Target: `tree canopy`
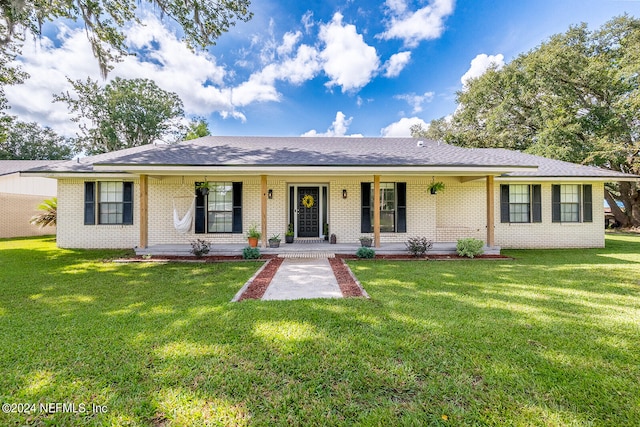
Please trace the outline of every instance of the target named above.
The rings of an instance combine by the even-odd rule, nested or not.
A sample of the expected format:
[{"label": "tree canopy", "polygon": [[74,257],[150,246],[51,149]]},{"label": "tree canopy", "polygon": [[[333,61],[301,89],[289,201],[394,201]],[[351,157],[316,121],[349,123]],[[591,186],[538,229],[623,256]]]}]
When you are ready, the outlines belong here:
[{"label": "tree canopy", "polygon": [[75,91],[74,95],[68,92],[54,96],[55,101],[66,102],[71,113],[75,114],[74,121],[79,122],[80,132],[76,141],[78,150],[90,154],[97,154],[149,144],[157,140],[172,142],[179,140],[185,134],[183,104],[177,94],[165,91],[157,86],[151,79],[126,79],[116,78],[103,87],[89,78],[85,81],[70,81]]},{"label": "tree canopy", "polygon": [[109,69],[110,64],[127,51],[122,27],[128,23],[137,21],[136,14],[137,9],[141,4],[148,3],[154,6],[160,15],[170,17],[181,27],[185,41],[189,46],[204,48],[215,43],[216,39],[234,25],[236,21],[249,21],[253,15],[249,10],[250,0],[188,0],[184,1],[170,0],[56,0],[44,1],[22,0],[1,0],[0,5],[0,47],[20,39],[21,34],[25,29],[36,35],[40,35],[43,23],[61,18],[82,22],[87,30],[87,36],[105,77]]},{"label": "tree canopy", "polygon": [[[502,147],[567,161],[599,166],[626,173],[640,174],[640,20],[626,15],[612,19],[597,30],[590,31],[585,24],[571,28],[565,33],[553,36],[536,48],[519,56],[502,68],[494,67],[469,82],[457,94],[458,108],[452,117],[434,120],[426,130],[418,126],[411,129],[414,136],[441,139],[453,144],[471,147]],[[640,226],[640,191],[636,183],[621,182],[607,188],[605,196],[618,220],[624,226]],[[616,201],[622,202],[624,209],[619,208]]]},{"label": "tree canopy", "polygon": [[5,119],[6,124],[0,137],[0,159],[7,160],[58,160],[71,159],[74,153],[72,141],[57,134],[51,129],[46,127],[44,128],[34,122],[27,123],[16,120],[8,115]]}]

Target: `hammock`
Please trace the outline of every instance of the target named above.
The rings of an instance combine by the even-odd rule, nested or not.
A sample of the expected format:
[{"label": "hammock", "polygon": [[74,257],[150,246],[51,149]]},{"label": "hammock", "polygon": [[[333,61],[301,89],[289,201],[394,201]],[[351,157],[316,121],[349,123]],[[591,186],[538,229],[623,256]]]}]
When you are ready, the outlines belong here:
[{"label": "hammock", "polygon": [[185,214],[182,219],[180,219],[175,203],[175,197],[173,203],[173,216],[174,226],[177,231],[182,234],[186,234],[191,228],[192,220],[195,207],[195,197],[194,195],[192,203],[190,207]]}]

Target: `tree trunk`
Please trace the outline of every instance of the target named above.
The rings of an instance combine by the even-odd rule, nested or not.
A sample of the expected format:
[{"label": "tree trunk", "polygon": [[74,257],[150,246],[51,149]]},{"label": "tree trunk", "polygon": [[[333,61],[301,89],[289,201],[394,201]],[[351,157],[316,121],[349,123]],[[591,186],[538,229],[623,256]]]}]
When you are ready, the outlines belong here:
[{"label": "tree trunk", "polygon": [[617,199],[622,202],[625,207],[623,211],[616,202],[616,198],[609,191],[605,189],[605,198],[611,209],[611,211],[615,218],[622,228],[636,227],[640,227],[640,191],[637,184],[633,182],[619,182],[618,187],[620,195]]}]

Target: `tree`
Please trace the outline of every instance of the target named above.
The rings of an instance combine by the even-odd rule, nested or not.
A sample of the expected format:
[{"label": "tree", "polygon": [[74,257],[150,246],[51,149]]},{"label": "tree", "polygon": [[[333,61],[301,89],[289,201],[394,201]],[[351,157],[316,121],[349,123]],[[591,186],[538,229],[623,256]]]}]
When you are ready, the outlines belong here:
[{"label": "tree", "polygon": [[53,130],[47,127],[42,127],[38,124],[34,122],[28,123],[18,121],[6,115],[7,120],[6,129],[4,137],[0,136],[0,159],[9,160],[57,160],[72,159],[74,152],[71,140],[56,134]]},{"label": "tree", "polygon": [[53,197],[52,199],[48,199],[43,201],[37,208],[41,212],[35,215],[30,219],[30,224],[37,225],[43,228],[47,226],[56,226],[57,222],[57,198]]},{"label": "tree", "polygon": [[[22,33],[27,30],[36,35],[40,35],[43,22],[59,19],[66,19],[82,22],[87,30],[87,35],[104,76],[109,72],[110,64],[126,53],[125,36],[121,30],[125,25],[138,21],[136,14],[137,8],[142,2],[138,0],[57,0],[48,1],[2,0],[0,4],[0,47],[19,41]],[[160,15],[170,17],[181,27],[185,41],[189,46],[204,48],[215,43],[218,37],[234,25],[237,20],[246,22],[252,18],[253,14],[249,12],[250,0],[219,1],[215,0],[148,0],[143,3],[153,4]]]},{"label": "tree", "polygon": [[212,135],[208,127],[208,124],[204,118],[200,117],[198,118],[192,119],[188,126],[187,131],[182,140],[190,140]]},{"label": "tree", "polygon": [[77,148],[88,154],[97,154],[149,144],[157,140],[168,142],[176,142],[184,133],[184,127],[182,123],[184,116],[182,101],[175,93],[164,91],[151,80],[145,79],[125,79],[117,78],[101,88],[97,82],[88,78],[86,82],[69,80],[75,91],[77,97],[72,96],[69,92],[53,96],[56,102],[66,102],[71,113],[75,114],[74,121],[78,122],[81,131],[77,139]]},{"label": "tree", "polygon": [[[429,129],[415,129],[415,135],[441,135],[445,141],[459,145],[473,147],[503,147],[562,160],[598,166],[626,173],[640,174],[640,44],[640,20],[627,16],[612,19],[596,31],[589,31],[585,24],[572,27],[565,33],[554,36],[531,51],[519,56],[501,69],[494,67],[481,76],[472,80],[457,94],[458,108],[449,122],[442,120],[430,123]],[[621,182],[607,187],[605,195],[617,220],[624,226],[640,226],[640,189],[636,183]],[[616,201],[622,202],[624,209],[619,208]]]}]

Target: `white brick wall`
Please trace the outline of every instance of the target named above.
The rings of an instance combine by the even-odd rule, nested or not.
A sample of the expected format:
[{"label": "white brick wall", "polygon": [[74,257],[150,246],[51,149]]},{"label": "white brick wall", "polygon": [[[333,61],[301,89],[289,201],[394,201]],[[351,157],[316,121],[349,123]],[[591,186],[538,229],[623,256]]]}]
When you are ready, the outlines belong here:
[{"label": "white brick wall", "polygon": [[134,225],[84,225],[84,180],[76,179],[58,180],[58,195],[57,246],[65,248],[132,248],[139,244],[139,206],[137,202],[139,198],[139,187],[137,179],[126,179],[134,182]]},{"label": "white brick wall", "polygon": [[499,184],[509,184],[509,182],[502,181],[496,184],[495,199],[496,208],[495,229],[495,236],[496,244],[504,248],[571,248],[604,247],[604,183],[592,183],[593,223],[552,223],[551,183],[541,183],[542,217],[542,223],[520,224],[500,223],[500,205]]},{"label": "white brick wall", "polygon": [[[382,176],[380,182],[407,182],[407,233],[381,233],[381,242],[404,242],[409,237],[422,236],[441,242],[453,242],[460,238],[471,237],[486,239],[486,200],[484,179],[462,183],[455,177],[434,177],[436,181],[445,181],[446,189],[434,196],[429,193],[428,187],[432,177]],[[194,234],[193,229],[185,235],[177,233],[173,226],[173,197],[193,195],[194,182],[206,180],[204,176],[186,177],[149,178],[149,245],[164,244],[186,244],[198,237],[214,243],[246,243],[246,230],[255,222],[260,228],[261,214],[261,185],[259,176],[241,177],[226,177],[206,176],[207,181],[243,181],[243,234]],[[319,177],[268,176],[267,188],[273,190],[273,199],[267,200],[267,238],[278,233],[282,240],[287,227],[289,185],[327,185],[329,193],[329,232],[336,234],[338,242],[356,243],[361,235],[360,229],[361,201],[360,182],[373,182],[373,175],[364,176]],[[551,222],[551,183],[542,183],[543,222],[539,224],[500,224],[499,184],[503,182],[496,182],[494,194],[495,206],[495,240],[497,245],[507,248],[564,247],[600,247],[604,246],[603,205],[603,183],[593,183],[594,222],[582,224],[556,224]],[[134,179],[134,226],[83,225],[84,186],[83,180],[59,180],[58,190],[59,200],[58,245],[62,247],[91,248],[129,248],[139,244],[139,182]],[[191,203],[190,198],[175,198],[180,217],[184,215]],[[342,199],[342,189],[347,189],[348,198]]]}]

